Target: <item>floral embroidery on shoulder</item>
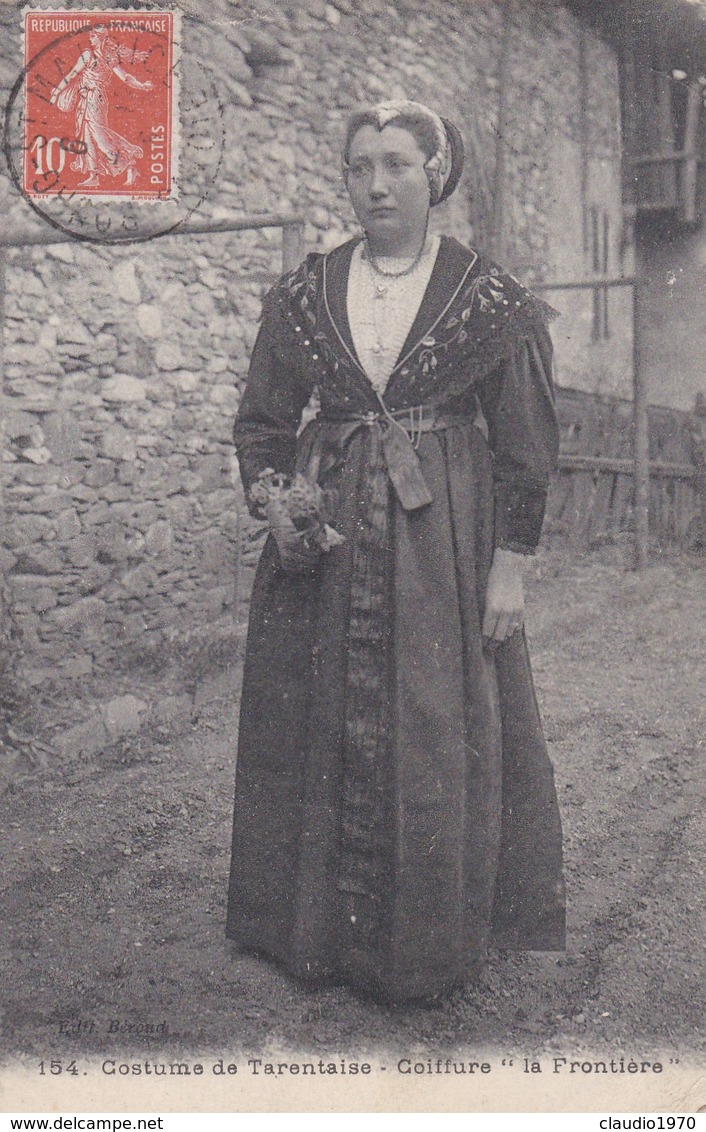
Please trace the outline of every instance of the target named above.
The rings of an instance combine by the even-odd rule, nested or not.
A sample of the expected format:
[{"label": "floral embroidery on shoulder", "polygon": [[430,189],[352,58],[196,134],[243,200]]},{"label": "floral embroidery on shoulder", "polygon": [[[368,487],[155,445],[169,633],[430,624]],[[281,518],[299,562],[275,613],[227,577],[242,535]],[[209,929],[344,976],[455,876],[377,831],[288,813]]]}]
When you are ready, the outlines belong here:
[{"label": "floral embroidery on shoulder", "polygon": [[[475,276],[461,294],[458,304],[462,307],[460,318],[462,322],[467,323],[470,319],[475,309],[482,314],[496,314],[498,306],[509,306],[509,300],[506,296],[506,284],[503,279],[502,274],[498,269],[492,269]],[[453,315],[446,324],[448,329],[455,324],[456,319]],[[527,293],[521,285],[517,284],[516,289],[521,292]],[[510,280],[510,276],[505,276],[505,280]]]},{"label": "floral embroidery on shoulder", "polygon": [[484,274],[478,276],[472,283],[470,289],[470,305],[477,301],[480,310],[484,313],[491,311],[496,304],[504,300],[504,284],[498,276],[493,274]]},{"label": "floral embroidery on shoulder", "polygon": [[327,396],[338,396],[347,402],[351,387],[355,387],[355,378],[350,360],[335,344],[335,337],[323,302],[323,256],[319,253],[311,253],[297,269],[282,277],[269,294],[269,300],[277,305],[291,335],[293,348],[303,357],[307,372],[316,386]]},{"label": "floral embroidery on shoulder", "polygon": [[320,288],[321,274],[310,262],[312,257],[308,257],[306,261],[294,272],[284,278],[282,282],[288,294],[290,300],[301,312],[304,318],[313,325],[316,320],[317,296]]},{"label": "floral embroidery on shoulder", "polygon": [[534,333],[538,325],[549,321],[556,312],[526,289],[518,280],[492,263],[487,261],[476,264],[442,318],[418,344],[414,355],[408,355],[400,372],[405,381],[416,388],[419,396],[434,396],[437,389],[467,384],[472,371],[476,381],[511,350],[521,338]]},{"label": "floral embroidery on shoulder", "polygon": [[[421,341],[418,359],[422,376],[428,376],[436,371],[454,350],[471,342],[480,343],[489,329],[493,333],[501,327],[510,316],[510,301],[506,296],[506,287],[502,273],[497,269],[491,268],[473,276],[457,297],[444,320],[436,335],[429,335]],[[502,322],[492,323],[487,328],[487,319],[482,316],[497,316]],[[515,289],[529,295],[518,283]],[[522,304],[517,300],[515,309]]]}]

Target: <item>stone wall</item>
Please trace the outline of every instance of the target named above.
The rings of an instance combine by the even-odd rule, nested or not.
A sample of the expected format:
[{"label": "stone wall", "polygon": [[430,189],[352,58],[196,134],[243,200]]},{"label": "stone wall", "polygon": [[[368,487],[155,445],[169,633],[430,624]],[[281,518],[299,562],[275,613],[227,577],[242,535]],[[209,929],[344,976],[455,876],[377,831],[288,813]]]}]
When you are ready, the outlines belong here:
[{"label": "stone wall", "polygon": [[[233,622],[240,509],[230,445],[232,423],[256,330],[260,296],[281,268],[278,231],[170,238],[120,248],[70,243],[8,252],[4,337],[4,522],[1,554],[6,598],[25,677],[33,684],[79,682],[84,691],[103,675],[137,669],[146,655],[166,657],[194,638],[208,638]],[[249,8],[219,0],[209,5],[207,23],[185,18],[183,51],[199,53],[221,94],[226,145],[221,175],[198,213],[202,221],[293,207],[306,217],[306,247],[329,249],[356,229],[339,174],[339,148],[346,117],[358,104],[398,97],[420,98],[459,123],[467,140],[468,169],[456,197],[434,212],[434,224],[467,241],[489,242],[499,187],[503,194],[503,258],[529,281],[586,272],[582,211],[589,201],[574,202],[577,166],[588,154],[617,170],[619,159],[617,76],[612,52],[554,0],[511,0],[505,76],[501,72],[502,0],[432,0],[426,6],[406,0],[300,0]],[[20,41],[17,10],[0,8],[0,81],[7,92],[19,71]],[[0,208],[11,229],[39,226],[6,175],[0,179]],[[501,83],[506,104],[502,185],[496,179]],[[564,336],[584,341],[589,374],[591,343],[581,310]],[[607,205],[620,215],[618,177]],[[591,179],[578,177],[585,198]]]}]

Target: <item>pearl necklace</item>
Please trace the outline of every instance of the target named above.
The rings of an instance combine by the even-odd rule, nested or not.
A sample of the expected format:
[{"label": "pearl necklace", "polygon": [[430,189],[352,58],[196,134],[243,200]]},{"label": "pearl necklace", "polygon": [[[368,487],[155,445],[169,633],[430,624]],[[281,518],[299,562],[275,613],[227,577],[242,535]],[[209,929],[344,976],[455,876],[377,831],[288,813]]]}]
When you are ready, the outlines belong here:
[{"label": "pearl necklace", "polygon": [[[429,250],[430,246],[426,232],[419,250],[409,265],[400,271],[387,271],[380,267],[378,261],[371,249],[367,237],[363,237],[363,258],[373,272],[385,278],[396,279],[404,277],[410,274],[418,267],[424,256]],[[380,257],[392,259],[399,257]]]}]

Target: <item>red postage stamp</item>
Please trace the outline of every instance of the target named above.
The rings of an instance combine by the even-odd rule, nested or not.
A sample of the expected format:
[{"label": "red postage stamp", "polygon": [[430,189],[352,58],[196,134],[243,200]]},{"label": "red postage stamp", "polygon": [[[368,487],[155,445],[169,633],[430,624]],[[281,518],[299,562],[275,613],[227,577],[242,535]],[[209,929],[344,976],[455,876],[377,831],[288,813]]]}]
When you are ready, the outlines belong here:
[{"label": "red postage stamp", "polygon": [[24,143],[23,188],[28,197],[47,197],[59,194],[109,200],[168,200],[176,197],[178,146],[178,86],[179,12],[163,10],[68,10],[24,9]]}]

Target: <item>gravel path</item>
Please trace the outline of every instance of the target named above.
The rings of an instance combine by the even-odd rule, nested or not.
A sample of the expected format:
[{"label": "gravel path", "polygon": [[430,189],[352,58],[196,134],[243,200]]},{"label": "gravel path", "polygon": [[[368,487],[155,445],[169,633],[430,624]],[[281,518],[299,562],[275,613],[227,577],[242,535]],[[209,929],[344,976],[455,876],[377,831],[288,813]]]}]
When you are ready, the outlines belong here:
[{"label": "gravel path", "polygon": [[362,1001],[342,988],[306,994],[265,961],[237,955],[223,936],[239,669],[234,662],[220,698],[209,703],[186,734],[156,728],[90,757],[67,759],[16,783],[2,800],[3,909],[10,928],[5,944],[4,1042],[7,1053],[40,1058],[51,1048],[57,1056],[198,1051],[297,1049],[321,1056],[337,1052],[360,1056],[382,1049],[422,1053],[484,1048],[548,1055],[582,1050],[646,1056],[663,1049],[674,1058],[695,1058],[706,1049],[706,924],[704,866],[706,860],[705,687],[706,566],[689,560],[653,565],[643,578],[625,571],[614,550],[577,562],[544,556],[531,568],[528,622],[536,683],[556,770],[566,838],[570,939],[566,956],[492,954],[480,984],[432,1007],[394,1010]]}]

